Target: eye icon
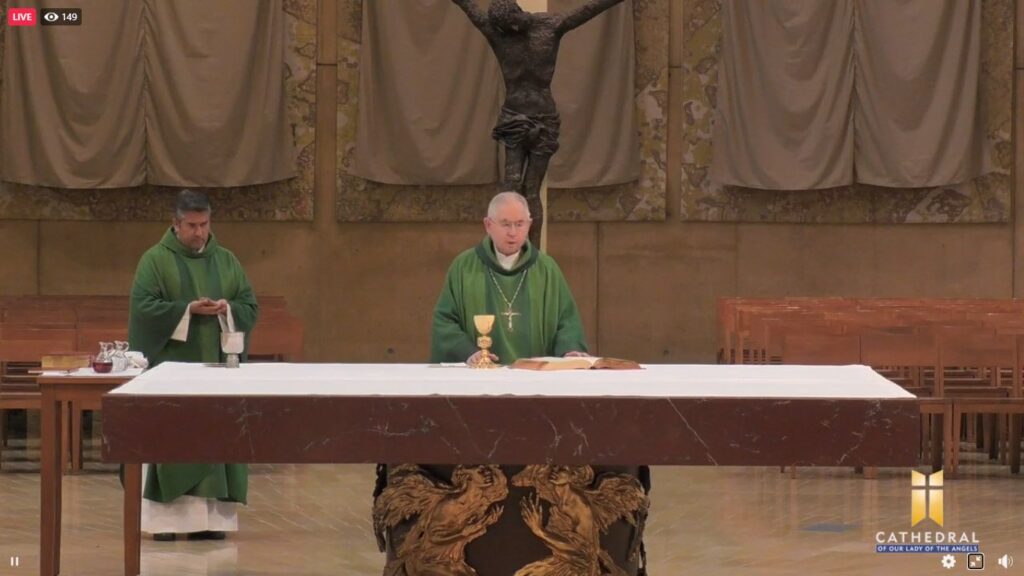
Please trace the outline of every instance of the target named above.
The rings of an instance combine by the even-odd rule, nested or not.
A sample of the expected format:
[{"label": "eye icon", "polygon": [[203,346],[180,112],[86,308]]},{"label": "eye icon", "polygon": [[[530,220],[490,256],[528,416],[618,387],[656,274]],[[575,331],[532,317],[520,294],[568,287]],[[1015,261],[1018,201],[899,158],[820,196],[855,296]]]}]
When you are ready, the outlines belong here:
[{"label": "eye icon", "polygon": [[55,22],[59,19],[59,15],[55,12],[48,12],[43,15],[43,19],[48,22]]}]

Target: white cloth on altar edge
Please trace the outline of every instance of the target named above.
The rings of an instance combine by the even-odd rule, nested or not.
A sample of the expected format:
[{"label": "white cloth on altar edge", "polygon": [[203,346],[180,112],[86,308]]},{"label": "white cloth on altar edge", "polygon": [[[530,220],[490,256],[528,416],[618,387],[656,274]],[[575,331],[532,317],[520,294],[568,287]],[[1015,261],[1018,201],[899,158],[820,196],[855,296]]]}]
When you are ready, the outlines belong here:
[{"label": "white cloth on altar edge", "polygon": [[488,370],[432,367],[424,364],[339,364],[243,363],[240,368],[226,368],[192,363],[164,362],[109,393],[113,398],[124,395],[155,396],[230,396],[234,397],[277,396],[375,397],[380,396],[457,396],[632,397],[670,399],[693,398],[816,399],[915,399],[913,395],[866,366],[729,365],[644,365],[645,370],[575,370],[545,371],[504,369]]}]

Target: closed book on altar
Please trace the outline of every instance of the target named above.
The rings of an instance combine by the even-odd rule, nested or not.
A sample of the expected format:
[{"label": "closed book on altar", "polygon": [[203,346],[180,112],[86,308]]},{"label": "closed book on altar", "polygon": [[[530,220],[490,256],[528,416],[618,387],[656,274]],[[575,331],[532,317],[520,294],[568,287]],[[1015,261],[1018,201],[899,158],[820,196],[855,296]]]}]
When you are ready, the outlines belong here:
[{"label": "closed book on altar", "polygon": [[631,360],[603,357],[589,357],[550,357],[520,358],[509,366],[514,369],[542,370],[546,371],[555,370],[594,369],[614,369],[618,370],[631,369],[642,369],[638,363]]}]

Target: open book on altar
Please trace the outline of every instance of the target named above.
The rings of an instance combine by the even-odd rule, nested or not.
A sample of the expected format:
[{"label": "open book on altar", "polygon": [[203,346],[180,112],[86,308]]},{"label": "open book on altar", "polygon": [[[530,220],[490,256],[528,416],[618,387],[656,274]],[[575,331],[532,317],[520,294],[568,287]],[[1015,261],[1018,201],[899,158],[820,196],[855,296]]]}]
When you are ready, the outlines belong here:
[{"label": "open book on altar", "polygon": [[546,371],[555,370],[590,369],[615,369],[619,370],[642,369],[637,362],[630,360],[602,357],[586,356],[588,357],[546,357],[524,358],[519,359],[510,365],[510,368],[517,369],[540,370]]}]

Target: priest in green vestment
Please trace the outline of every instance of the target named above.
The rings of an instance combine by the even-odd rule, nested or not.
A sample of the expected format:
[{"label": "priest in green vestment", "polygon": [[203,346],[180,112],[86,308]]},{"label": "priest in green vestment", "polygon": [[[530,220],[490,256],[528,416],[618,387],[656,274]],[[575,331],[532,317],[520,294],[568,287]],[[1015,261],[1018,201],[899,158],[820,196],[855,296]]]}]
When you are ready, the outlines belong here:
[{"label": "priest in green vestment", "polygon": [[[144,253],[138,265],[130,296],[129,340],[131,349],[143,352],[152,367],[166,361],[215,363],[225,361],[219,340],[223,325],[249,335],[257,319],[258,306],[251,286],[236,256],[219,244],[210,229],[211,205],[203,193],[185,190],[179,194],[172,225],[159,242]],[[153,534],[156,540],[174,540],[177,534],[188,534],[190,538],[222,539],[228,531],[237,531],[237,504],[247,502],[247,467],[243,464],[151,464],[144,467],[144,488],[141,530]],[[176,431],[168,429],[167,434],[172,437]]]},{"label": "priest in green vestment", "polygon": [[475,362],[479,356],[473,319],[474,315],[491,314],[496,317],[492,333],[492,359],[503,364],[509,364],[522,357],[586,355],[587,350],[578,309],[563,274],[553,258],[542,253],[527,240],[531,221],[525,198],[516,192],[501,192],[492,199],[484,223],[487,235],[481,243],[457,256],[448,271],[444,286],[434,311],[431,348],[431,362]]}]

